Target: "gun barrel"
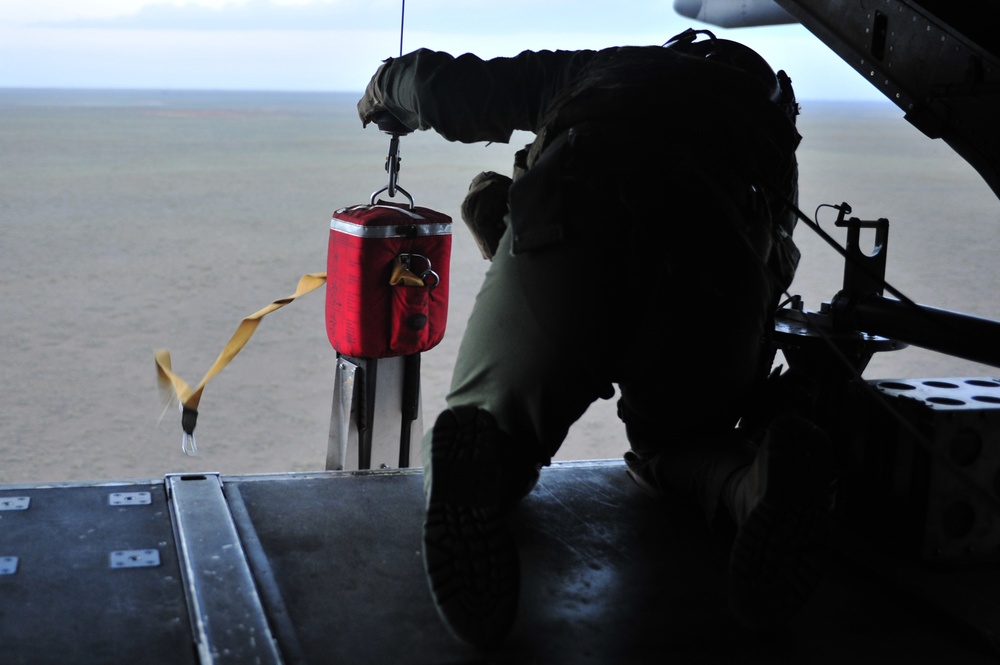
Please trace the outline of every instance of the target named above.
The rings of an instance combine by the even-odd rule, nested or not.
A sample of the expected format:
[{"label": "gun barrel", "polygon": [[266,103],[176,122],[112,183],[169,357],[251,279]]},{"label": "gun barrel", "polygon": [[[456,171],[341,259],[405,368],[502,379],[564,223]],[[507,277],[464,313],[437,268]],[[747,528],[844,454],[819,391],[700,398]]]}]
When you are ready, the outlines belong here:
[{"label": "gun barrel", "polygon": [[857,298],[844,305],[850,308],[850,315],[858,330],[898,340],[913,345],[995,367],[1000,367],[1000,322],[924,305],[918,305],[874,295]]}]

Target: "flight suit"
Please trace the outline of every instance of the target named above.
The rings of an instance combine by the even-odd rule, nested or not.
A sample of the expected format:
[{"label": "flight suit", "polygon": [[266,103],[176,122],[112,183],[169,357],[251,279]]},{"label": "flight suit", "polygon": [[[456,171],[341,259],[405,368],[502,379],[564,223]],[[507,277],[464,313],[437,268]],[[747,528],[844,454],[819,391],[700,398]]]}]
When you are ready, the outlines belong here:
[{"label": "flight suit", "polygon": [[[424,562],[438,611],[455,636],[482,648],[494,647],[513,624],[519,581],[516,546],[503,520],[562,444],[569,429],[594,401],[620,395],[618,409],[631,449],[625,456],[634,479],[647,491],[671,493],[699,504],[713,524],[735,509],[749,515],[760,498],[746,490],[767,470],[754,468],[755,449],[735,427],[774,360],[769,335],[777,302],[793,277],[799,255],[791,239],[797,190],[795,104],[789,81],[740,44],[734,51],[750,57],[727,61],[714,36],[707,52],[686,47],[623,47],[592,51],[540,51],[487,60],[422,49],[383,64],[357,107],[365,124],[386,111],[410,129],[433,129],[450,141],[508,141],[515,130],[533,131],[537,138],[517,155],[510,182],[492,173],[475,180],[462,210],[492,261],[475,302],[457,357],[445,410],[425,435],[423,447],[428,506],[424,529]],[[762,606],[784,616],[801,602],[797,580],[757,575],[755,540],[737,556],[742,571],[736,613],[754,622]],[[769,505],[757,517],[755,532],[798,527],[802,519]],[[788,470],[799,464],[787,446],[811,426],[786,426],[774,458]],[[502,222],[488,218],[507,208]]]},{"label": "flight suit", "polygon": [[796,149],[799,139],[792,119],[769,99],[756,81],[734,68],[680,55],[664,47],[626,47],[592,51],[540,51],[489,60],[423,50],[389,61],[373,79],[382,104],[408,128],[433,129],[449,141],[509,141],[514,129],[536,132],[536,141],[520,154],[509,196],[508,226],[479,293],[461,345],[447,402],[449,406],[474,404],[492,413],[503,430],[547,464],[574,423],[595,399],[612,397],[617,383],[630,444],[640,452],[695,445],[707,438],[728,436],[739,417],[745,397],[770,362],[764,340],[777,299],[790,282],[797,256],[790,238],[795,219],[785,203],[796,200]]}]

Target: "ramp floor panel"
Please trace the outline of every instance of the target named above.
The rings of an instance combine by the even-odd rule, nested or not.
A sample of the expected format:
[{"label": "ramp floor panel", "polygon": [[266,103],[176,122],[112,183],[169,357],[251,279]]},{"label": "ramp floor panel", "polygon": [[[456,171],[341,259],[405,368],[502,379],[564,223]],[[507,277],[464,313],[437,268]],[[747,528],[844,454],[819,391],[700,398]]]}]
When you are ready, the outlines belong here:
[{"label": "ramp floor panel", "polygon": [[10,490],[0,488],[0,502],[15,508],[0,511],[0,558],[17,561],[0,576],[0,662],[9,665],[17,663],[141,663],[179,665],[197,662],[180,576],[163,483],[155,484],[60,487]]},{"label": "ramp floor panel", "polygon": [[751,633],[734,623],[727,609],[726,572],[729,541],[710,532],[697,514],[641,495],[618,462],[556,464],[543,470],[540,481],[513,517],[522,561],[522,591],[518,618],[508,642],[487,656],[455,641],[439,620],[429,594],[421,562],[422,476],[418,471],[312,477],[291,482],[261,478],[234,481],[260,543],[281,594],[305,662],[436,663],[757,663],[938,662],[960,658],[962,662],[993,662],[994,658],[977,639],[846,562],[837,563],[802,613],[788,626],[772,634]]},{"label": "ramp floor panel", "polygon": [[[803,610],[788,626],[768,634],[747,632],[730,617],[725,589],[729,540],[709,531],[698,512],[645,497],[630,480],[621,461],[553,463],[512,517],[523,569],[519,614],[509,639],[497,650],[485,655],[455,640],[437,618],[422,566],[423,475],[417,470],[220,477],[216,474],[169,477],[162,483],[23,488],[0,485],[0,664],[241,663],[239,642],[248,613],[239,598],[253,599],[278,648],[266,662],[431,664],[446,663],[544,664],[961,662],[995,663],[1000,596],[1000,570],[968,571],[950,576],[919,569],[923,590],[942,590],[951,607],[973,607],[978,621],[960,624],[897,586],[902,565],[836,553],[829,575]],[[240,592],[225,581],[239,579],[244,569],[251,584]],[[854,540],[848,549],[865,550],[863,541]],[[205,513],[208,498],[221,509]]]}]

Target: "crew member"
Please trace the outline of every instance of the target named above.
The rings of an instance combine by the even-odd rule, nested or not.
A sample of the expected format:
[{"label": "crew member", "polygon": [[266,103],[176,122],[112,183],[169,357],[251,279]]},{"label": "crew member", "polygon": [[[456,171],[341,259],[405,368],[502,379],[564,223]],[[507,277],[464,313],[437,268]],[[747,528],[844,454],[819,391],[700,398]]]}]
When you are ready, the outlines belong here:
[{"label": "crew member", "polygon": [[696,502],[717,529],[734,528],[730,602],[734,615],[748,625],[766,627],[783,622],[798,609],[817,580],[813,563],[818,519],[826,505],[825,435],[805,419],[783,418],[760,440],[736,427],[774,360],[768,338],[778,300],[793,277],[799,255],[791,239],[797,190],[795,102],[790,79],[744,45],[691,30],[661,46],[534,52],[486,60],[467,53],[458,57],[424,49],[383,62],[357,106],[364,125],[390,116],[410,129],[432,129],[450,141],[508,142],[514,130],[531,130],[536,139],[517,155],[512,179],[491,172],[477,177],[461,210],[491,264],[474,305],[455,365],[446,407],[424,438],[424,468],[428,502],[423,534],[425,568],[438,611],[455,636],[481,648],[496,646],[509,631],[515,617],[519,585],[517,548],[507,523],[512,507],[527,493],[589,404],[619,394],[618,409],[631,448],[626,455],[628,472],[646,492]]}]

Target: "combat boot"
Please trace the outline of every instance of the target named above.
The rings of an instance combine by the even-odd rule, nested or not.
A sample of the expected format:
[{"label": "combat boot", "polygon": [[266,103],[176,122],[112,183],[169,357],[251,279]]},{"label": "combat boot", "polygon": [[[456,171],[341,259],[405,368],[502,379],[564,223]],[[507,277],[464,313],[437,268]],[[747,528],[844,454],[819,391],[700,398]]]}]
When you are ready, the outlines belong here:
[{"label": "combat boot", "polygon": [[783,624],[798,612],[821,581],[827,549],[826,539],[833,494],[834,468],[832,445],[828,435],[809,421],[797,416],[781,416],[769,426],[756,457],[749,467],[732,475],[723,496],[739,528],[729,557],[729,599],[731,611],[743,625],[756,629],[771,629]]},{"label": "combat boot", "polygon": [[826,552],[825,532],[832,501],[834,469],[831,443],[827,434],[802,417],[784,415],[772,421],[758,447],[737,435],[713,439],[679,454],[641,455],[632,450],[625,454],[627,472],[645,493],[668,500],[687,502],[703,511],[711,529],[721,536],[733,538],[729,564],[729,605],[738,622],[752,629],[771,629],[784,623],[800,609],[822,579],[822,565]]},{"label": "combat boot", "polygon": [[461,406],[441,412],[432,431],[429,464],[425,465],[428,510],[423,528],[424,564],[434,602],[441,619],[457,638],[481,649],[493,648],[508,634],[514,622],[519,598],[520,571],[517,547],[507,521],[511,511],[538,479],[538,468],[498,426],[492,414],[472,406]]},{"label": "combat boot", "polygon": [[725,495],[728,484],[735,475],[740,475],[754,462],[756,447],[734,430],[730,434],[718,436],[684,446],[687,450],[645,453],[634,449],[625,453],[626,471],[642,492],[652,497],[688,505],[703,512],[710,527],[718,533],[732,536],[734,529]]}]

